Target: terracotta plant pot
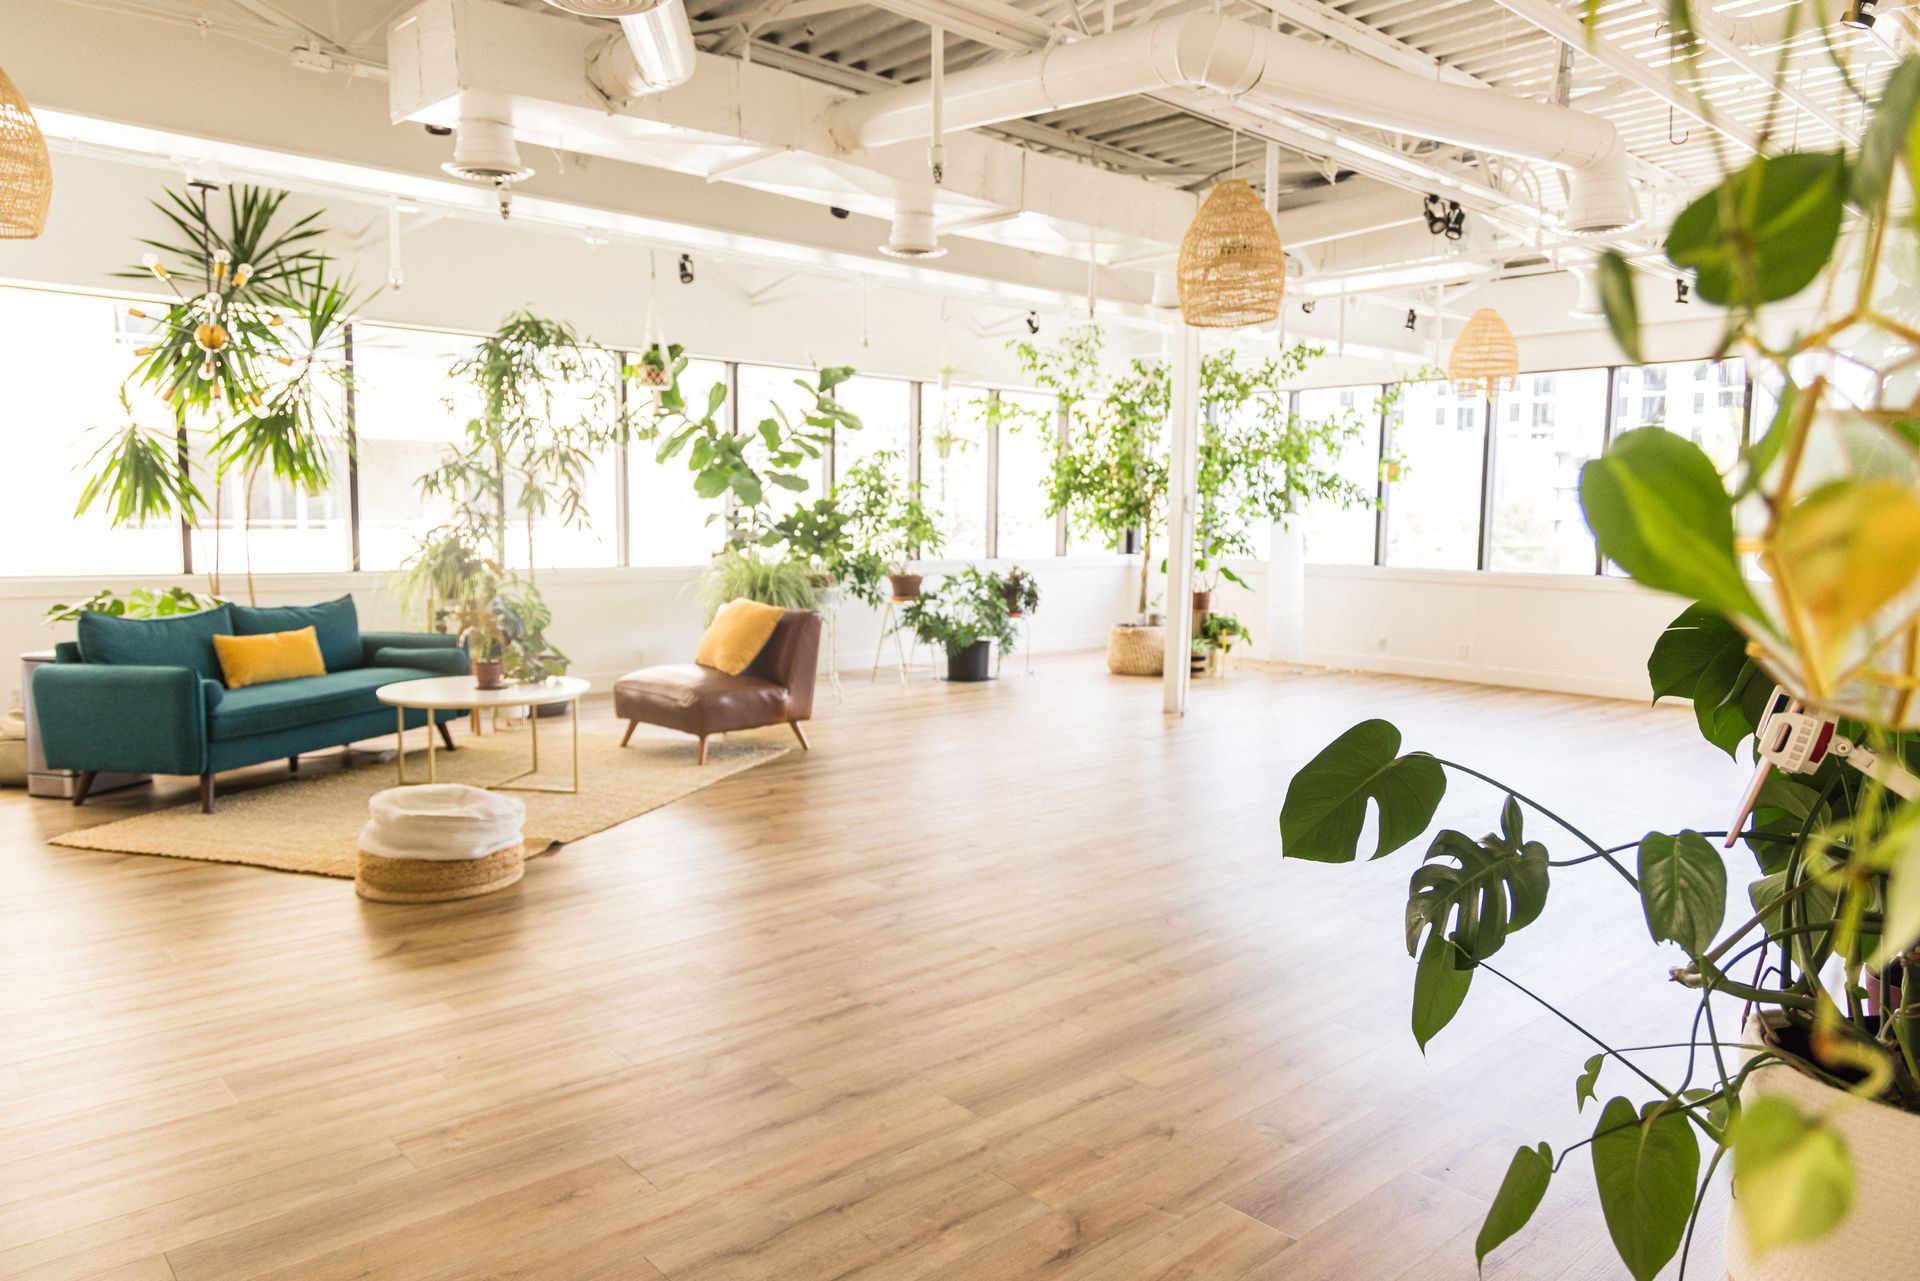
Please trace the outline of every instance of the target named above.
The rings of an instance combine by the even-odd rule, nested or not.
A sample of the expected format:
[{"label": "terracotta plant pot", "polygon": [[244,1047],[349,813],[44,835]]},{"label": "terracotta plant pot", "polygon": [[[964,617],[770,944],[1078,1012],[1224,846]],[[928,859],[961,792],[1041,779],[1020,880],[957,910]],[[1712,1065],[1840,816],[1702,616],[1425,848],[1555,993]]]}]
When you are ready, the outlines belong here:
[{"label": "terracotta plant pot", "polygon": [[1001,590],[1006,606],[1010,614],[1017,614],[1021,612],[1019,603],[1021,592],[1019,584],[1004,584]]},{"label": "terracotta plant pot", "polygon": [[498,690],[506,688],[508,684],[505,674],[504,661],[481,661],[477,660],[472,663],[472,671],[477,689],[486,690]]},{"label": "terracotta plant pot", "polygon": [[[1741,1202],[1736,1194],[1726,1228],[1727,1275],[1734,1281],[1813,1281],[1886,1274],[1889,1260],[1912,1259],[1920,1248],[1920,1225],[1911,1215],[1911,1191],[1920,1175],[1920,1116],[1873,1101],[1858,1101],[1782,1062],[1762,1066],[1746,1079],[1740,1095],[1746,1102],[1763,1095],[1781,1095],[1809,1116],[1824,1118],[1845,1144],[1855,1175],[1853,1204],[1846,1217],[1830,1235],[1811,1243],[1780,1248],[1756,1259],[1748,1251]],[[1742,1041],[1758,1045],[1771,1034],[1757,1018],[1748,1023]]]},{"label": "terracotta plant pot", "polygon": [[976,682],[988,680],[991,672],[991,641],[981,640],[968,646],[948,649],[948,680],[955,682]]},{"label": "terracotta plant pot", "polygon": [[1192,608],[1195,613],[1205,613],[1210,611],[1212,590],[1201,591],[1197,590],[1192,593]]},{"label": "terracotta plant pot", "polygon": [[892,596],[904,599],[918,599],[922,593],[923,576],[908,574],[888,574]]}]

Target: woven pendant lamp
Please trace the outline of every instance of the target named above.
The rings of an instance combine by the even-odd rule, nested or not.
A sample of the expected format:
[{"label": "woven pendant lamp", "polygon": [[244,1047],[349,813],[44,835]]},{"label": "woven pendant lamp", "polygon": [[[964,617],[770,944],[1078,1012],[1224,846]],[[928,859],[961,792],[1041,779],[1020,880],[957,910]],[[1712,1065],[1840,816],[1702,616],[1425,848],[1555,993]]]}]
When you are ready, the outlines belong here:
[{"label": "woven pendant lamp", "polygon": [[1280,315],[1285,283],[1285,255],[1274,221],[1246,181],[1232,178],[1213,187],[1183,237],[1177,264],[1178,294],[1185,323],[1203,328],[1239,328],[1272,322]]},{"label": "woven pendant lamp", "polygon": [[1498,312],[1490,308],[1481,308],[1472,315],[1456,339],[1448,358],[1447,376],[1456,394],[1463,397],[1497,394],[1511,389],[1519,372],[1519,360],[1516,342],[1510,328]]},{"label": "woven pendant lamp", "polygon": [[11,80],[0,69],[0,239],[30,239],[39,236],[44,229],[51,197],[52,175],[46,142],[28,105]]}]

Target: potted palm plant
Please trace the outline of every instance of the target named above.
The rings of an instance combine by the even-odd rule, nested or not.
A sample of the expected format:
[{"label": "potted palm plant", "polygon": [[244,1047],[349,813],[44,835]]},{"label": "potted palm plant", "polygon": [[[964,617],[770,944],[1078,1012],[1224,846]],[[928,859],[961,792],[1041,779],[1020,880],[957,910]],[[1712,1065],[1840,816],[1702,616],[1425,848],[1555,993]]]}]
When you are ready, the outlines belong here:
[{"label": "potted palm plant", "polygon": [[1013,645],[1015,637],[1008,614],[1003,581],[972,566],[944,579],[935,589],[922,593],[902,608],[902,619],[920,639],[947,652],[949,681],[976,682],[989,679],[993,644],[997,642],[1003,649]]},{"label": "potted palm plant", "polygon": [[[1492,961],[1515,931],[1548,926],[1554,884],[1574,867],[1615,880],[1638,901],[1650,944],[1675,944],[1686,958],[1669,976],[1698,1002],[1670,1039],[1693,1068],[1680,1080],[1660,1071],[1657,1048],[1617,1046],[1564,1016],[1594,1048],[1574,1079],[1577,1104],[1599,1100],[1602,1080],[1625,1085],[1570,1144],[1521,1147],[1513,1156],[1475,1243],[1482,1259],[1523,1227],[1574,1154],[1591,1166],[1612,1244],[1635,1281],[1650,1281],[1687,1243],[1717,1167],[1732,1165],[1727,1272],[1741,1281],[1794,1281],[1910,1272],[1920,1239],[1910,1200],[1920,1174],[1920,943],[1920,719],[1914,636],[1920,635],[1920,403],[1904,374],[1915,329],[1900,278],[1911,261],[1920,60],[1906,59],[1886,83],[1857,150],[1768,154],[1750,159],[1685,208],[1669,228],[1664,251],[1704,300],[1728,311],[1727,341],[1759,366],[1757,381],[1777,389],[1778,410],[1724,477],[1697,444],[1657,426],[1624,431],[1581,473],[1580,500],[1601,552],[1644,586],[1692,601],[1655,646],[1647,666],[1655,695],[1689,698],[1703,735],[1731,754],[1750,741],[1757,773],[1724,832],[1695,828],[1590,835],[1509,787],[1493,835],[1440,831],[1411,877],[1403,915],[1413,975],[1412,1032],[1423,1045],[1445,1030],[1482,974],[1520,986]],[[1284,856],[1324,862],[1353,861],[1370,805],[1377,816],[1375,858],[1407,845],[1432,821],[1451,772],[1487,776],[1403,744],[1392,723],[1369,719],[1338,737],[1289,783],[1280,819]],[[1622,349],[1638,360],[1640,333],[1630,264],[1611,252],[1599,263],[1608,323]],[[1838,396],[1825,373],[1837,360],[1884,353],[1864,400]],[[1823,309],[1797,337],[1775,338],[1774,306],[1817,285]],[[1728,920],[1728,881],[1747,867],[1746,903]],[[1766,572],[1762,581],[1743,572],[1748,555]]]}]

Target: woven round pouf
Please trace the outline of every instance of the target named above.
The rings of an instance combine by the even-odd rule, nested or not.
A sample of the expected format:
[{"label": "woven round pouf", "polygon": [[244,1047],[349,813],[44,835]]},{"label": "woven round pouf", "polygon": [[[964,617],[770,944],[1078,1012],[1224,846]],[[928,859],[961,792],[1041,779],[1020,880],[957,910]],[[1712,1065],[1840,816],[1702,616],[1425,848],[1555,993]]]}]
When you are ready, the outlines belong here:
[{"label": "woven round pouf", "polygon": [[392,788],[376,794],[369,800],[369,819],[360,836],[356,892],[363,898],[381,902],[418,903],[458,900],[488,894],[518,882],[524,871],[522,832],[525,810],[519,799],[460,784],[429,784]]}]

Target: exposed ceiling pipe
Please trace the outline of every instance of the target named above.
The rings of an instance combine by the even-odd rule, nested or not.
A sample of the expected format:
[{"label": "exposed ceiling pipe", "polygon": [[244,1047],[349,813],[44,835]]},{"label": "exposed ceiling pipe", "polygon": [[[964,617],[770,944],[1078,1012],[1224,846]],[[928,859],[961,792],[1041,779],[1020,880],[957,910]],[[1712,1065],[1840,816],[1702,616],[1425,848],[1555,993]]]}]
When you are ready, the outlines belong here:
[{"label": "exposed ceiling pipe", "polygon": [[596,88],[610,99],[622,101],[675,88],[693,77],[695,48],[689,20],[682,0],[547,0],[548,5],[579,16],[618,19],[624,40],[606,39],[589,54],[587,71]]},{"label": "exposed ceiling pipe", "polygon": [[[1811,98],[1787,78],[1776,76],[1773,68],[1756,60],[1738,40],[1731,22],[1708,10],[1704,10],[1695,18],[1695,32],[1704,46],[1730,63],[1746,76],[1774,91],[1840,138],[1850,143],[1858,143],[1858,133],[1822,104]],[[1668,11],[1666,0],[1643,0],[1643,4],[1664,16]],[[1794,5],[1783,11],[1783,15],[1793,14],[1798,6]],[[1783,16],[1779,30],[1784,34],[1787,18]],[[1829,0],[1814,0],[1824,6]],[[1809,30],[1803,22],[1800,29]]]},{"label": "exposed ceiling pipe", "polygon": [[[944,79],[946,127],[968,129],[1136,95],[1176,90],[1206,90],[1341,120],[1572,169],[1574,190],[1567,225],[1582,231],[1612,231],[1634,221],[1625,146],[1613,124],[1582,112],[1430,80],[1362,57],[1209,13],[1188,13],[950,74]],[[837,142],[848,149],[888,147],[926,134],[930,109],[929,87],[917,85],[849,100],[834,109],[828,121]]]},{"label": "exposed ceiling pipe", "polygon": [[1752,130],[1713,112],[1690,91],[1674,83],[1669,77],[1603,36],[1591,36],[1580,20],[1554,0],[1493,0],[1498,6],[1597,60],[1616,73],[1704,126],[1714,129],[1752,154],[1760,150],[1759,135]]}]

